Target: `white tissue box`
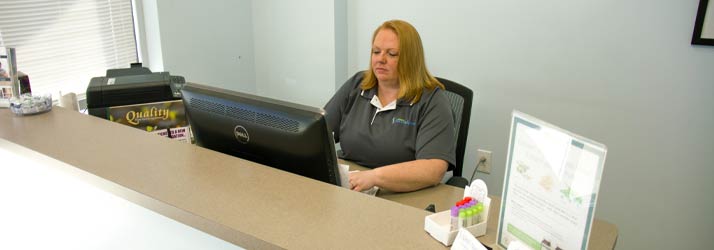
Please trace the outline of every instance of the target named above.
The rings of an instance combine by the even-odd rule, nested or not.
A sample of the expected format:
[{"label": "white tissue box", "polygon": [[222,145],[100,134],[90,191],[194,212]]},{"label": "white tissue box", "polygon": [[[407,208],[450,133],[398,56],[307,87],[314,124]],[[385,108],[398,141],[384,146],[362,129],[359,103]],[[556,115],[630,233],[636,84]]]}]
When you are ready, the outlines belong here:
[{"label": "white tissue box", "polygon": [[[458,229],[451,231],[451,217],[450,210],[447,210],[430,215],[425,217],[425,222],[424,229],[434,238],[446,246],[451,246],[458,232]],[[482,221],[479,223],[465,228],[474,235],[475,238],[486,234],[488,216],[490,205],[490,198],[486,197],[483,202],[484,207],[482,215]]]}]

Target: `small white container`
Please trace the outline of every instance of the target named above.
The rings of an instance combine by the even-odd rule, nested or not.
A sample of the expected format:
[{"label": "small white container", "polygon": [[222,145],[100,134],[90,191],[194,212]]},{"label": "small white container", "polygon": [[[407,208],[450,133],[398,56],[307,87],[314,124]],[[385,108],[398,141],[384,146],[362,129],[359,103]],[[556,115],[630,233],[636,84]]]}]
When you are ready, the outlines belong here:
[{"label": "small white container", "polygon": [[[424,229],[434,238],[446,246],[451,246],[458,232],[458,229],[451,231],[451,217],[450,210],[447,210],[430,215],[425,217],[425,224]],[[474,235],[475,238],[486,234],[488,216],[490,205],[490,198],[486,197],[483,202],[484,209],[481,215],[482,221],[479,223],[465,228]]]}]

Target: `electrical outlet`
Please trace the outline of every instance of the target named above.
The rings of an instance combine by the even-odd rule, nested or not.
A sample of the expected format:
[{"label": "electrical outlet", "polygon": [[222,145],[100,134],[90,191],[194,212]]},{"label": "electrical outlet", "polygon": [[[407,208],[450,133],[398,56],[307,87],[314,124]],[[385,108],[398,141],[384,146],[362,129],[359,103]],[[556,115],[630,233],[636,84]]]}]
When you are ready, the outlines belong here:
[{"label": "electrical outlet", "polygon": [[[479,149],[478,150],[476,163],[477,161],[477,170],[480,172],[486,173],[490,173],[491,171],[491,164],[492,166],[491,156],[492,152],[487,150]],[[479,164],[484,158],[485,160],[483,163]]]}]

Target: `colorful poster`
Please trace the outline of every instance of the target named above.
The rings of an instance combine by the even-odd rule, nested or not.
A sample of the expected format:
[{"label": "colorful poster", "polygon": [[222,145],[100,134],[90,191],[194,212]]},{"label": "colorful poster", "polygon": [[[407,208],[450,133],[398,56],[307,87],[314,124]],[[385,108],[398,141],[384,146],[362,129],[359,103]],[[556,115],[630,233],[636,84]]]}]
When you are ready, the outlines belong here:
[{"label": "colorful poster", "polygon": [[606,154],[606,146],[569,132],[515,110],[512,116],[512,122],[501,209],[497,242],[504,249],[513,241],[518,241],[534,249],[586,249],[592,224],[599,187]]},{"label": "colorful poster", "polygon": [[129,126],[144,130],[151,133],[181,141],[187,142],[191,143],[191,134],[190,129],[182,100],[171,101],[120,106],[112,107],[108,108],[108,112],[109,120]]}]

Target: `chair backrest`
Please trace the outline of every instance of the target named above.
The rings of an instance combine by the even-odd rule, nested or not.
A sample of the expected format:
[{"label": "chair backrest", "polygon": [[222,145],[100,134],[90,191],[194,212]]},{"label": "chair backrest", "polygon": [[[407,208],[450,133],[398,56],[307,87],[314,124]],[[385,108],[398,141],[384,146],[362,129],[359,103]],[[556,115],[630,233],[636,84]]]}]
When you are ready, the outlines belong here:
[{"label": "chair backrest", "polygon": [[453,168],[453,176],[462,176],[463,164],[470,119],[473,96],[473,91],[464,86],[444,78],[437,77],[435,78],[445,86],[445,93],[450,102],[453,116],[454,116],[456,140],[456,164]]}]

